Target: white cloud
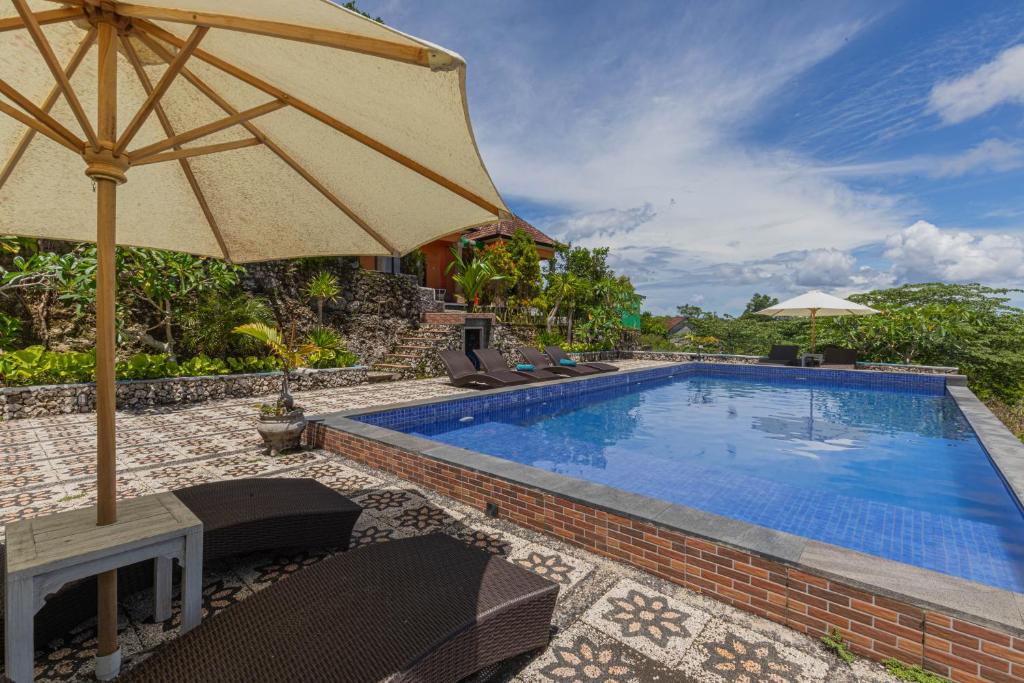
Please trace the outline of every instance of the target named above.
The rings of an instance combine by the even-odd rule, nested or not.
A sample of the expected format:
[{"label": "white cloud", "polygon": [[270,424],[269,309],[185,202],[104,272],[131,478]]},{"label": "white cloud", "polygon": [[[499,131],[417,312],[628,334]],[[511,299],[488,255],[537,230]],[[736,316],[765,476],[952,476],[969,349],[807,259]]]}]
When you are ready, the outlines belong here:
[{"label": "white cloud", "polygon": [[1024,103],[1024,43],[1010,48],[1002,52],[991,62],[960,78],[943,82],[934,86],[930,96],[929,107],[948,124],[959,123],[979,115],[1002,103]]},{"label": "white cloud", "polygon": [[557,232],[564,241],[573,242],[587,238],[606,238],[617,234],[630,233],[640,226],[653,220],[656,215],[653,205],[646,203],[644,205],[625,210],[609,209],[587,213],[576,214],[549,226],[550,230]]},{"label": "white cloud", "polygon": [[1024,167],[1024,146],[1017,142],[993,138],[984,141],[962,153],[942,156],[932,155],[917,155],[902,159],[827,167],[820,169],[827,175],[839,177],[864,177],[894,175],[923,175],[934,178],[948,178],[983,172],[1005,172]]},{"label": "white cloud", "polygon": [[848,285],[855,271],[856,261],[854,257],[848,253],[835,249],[821,249],[807,252],[802,260],[793,266],[795,285],[810,287],[836,287]]},{"label": "white cloud", "polygon": [[887,239],[884,256],[892,261],[894,273],[903,281],[924,280],[977,281],[991,284],[1024,280],[1024,237],[1003,233],[976,234],[964,231],[945,230],[925,221],[919,221]]}]

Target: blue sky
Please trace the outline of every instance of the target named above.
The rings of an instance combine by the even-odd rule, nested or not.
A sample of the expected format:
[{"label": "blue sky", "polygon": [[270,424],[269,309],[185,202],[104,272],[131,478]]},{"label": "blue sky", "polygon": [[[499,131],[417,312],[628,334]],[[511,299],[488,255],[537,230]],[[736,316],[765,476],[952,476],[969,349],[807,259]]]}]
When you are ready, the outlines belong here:
[{"label": "blue sky", "polygon": [[843,295],[914,280],[978,281],[998,286],[1024,286],[1024,3],[942,1],[894,2],[575,2],[472,0],[364,0],[360,6],[396,27],[460,52],[467,60],[470,110],[481,151],[498,187],[515,212],[560,239],[587,246],[611,246],[616,269],[630,275],[654,312],[668,313],[684,302],[736,313],[755,290],[783,298],[815,287]]}]

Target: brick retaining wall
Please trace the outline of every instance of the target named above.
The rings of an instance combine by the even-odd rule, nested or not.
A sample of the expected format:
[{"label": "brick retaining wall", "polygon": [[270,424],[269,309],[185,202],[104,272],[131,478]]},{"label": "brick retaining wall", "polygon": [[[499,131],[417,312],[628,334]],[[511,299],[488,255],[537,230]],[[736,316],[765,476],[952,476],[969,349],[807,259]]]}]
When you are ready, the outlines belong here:
[{"label": "brick retaining wall", "polygon": [[525,528],[552,535],[591,552],[629,564],[694,591],[818,638],[832,628],[839,628],[854,652],[878,660],[894,657],[963,683],[1024,681],[1024,634],[993,630],[923,606],[866,591],[820,575],[703,538],[689,535],[649,522],[615,514],[556,495],[313,422],[306,431],[310,444],[390,473],[482,510],[488,502],[497,503],[502,517]]}]

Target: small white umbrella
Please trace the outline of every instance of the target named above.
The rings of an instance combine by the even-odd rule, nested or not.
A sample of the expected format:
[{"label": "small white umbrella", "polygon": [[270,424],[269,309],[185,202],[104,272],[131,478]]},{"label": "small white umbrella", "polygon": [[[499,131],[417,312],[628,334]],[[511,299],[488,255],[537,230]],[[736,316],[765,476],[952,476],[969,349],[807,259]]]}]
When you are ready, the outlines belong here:
[{"label": "small white umbrella", "polygon": [[792,317],[796,318],[807,317],[811,318],[811,350],[815,352],[816,334],[816,321],[818,317],[832,317],[850,315],[872,315],[879,312],[867,306],[836,297],[817,290],[814,290],[767,308],[757,311],[757,314],[773,317]]}]

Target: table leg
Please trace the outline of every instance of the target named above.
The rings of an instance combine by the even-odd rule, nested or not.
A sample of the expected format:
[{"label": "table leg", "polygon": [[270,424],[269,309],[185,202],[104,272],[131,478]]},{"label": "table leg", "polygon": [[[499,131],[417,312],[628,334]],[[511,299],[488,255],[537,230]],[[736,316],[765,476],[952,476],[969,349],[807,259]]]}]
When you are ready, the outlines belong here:
[{"label": "table leg", "polygon": [[31,683],[34,672],[34,645],[33,641],[34,601],[33,583],[31,577],[26,578],[7,576],[5,583],[5,674],[14,683]]},{"label": "table leg", "polygon": [[185,547],[182,588],[182,599],[181,632],[183,633],[198,625],[201,619],[202,599],[202,534],[187,534]]},{"label": "table leg", "polygon": [[172,610],[171,606],[172,598],[173,560],[168,557],[155,557],[154,562],[154,598],[153,613],[155,622],[162,622],[171,618]]}]

